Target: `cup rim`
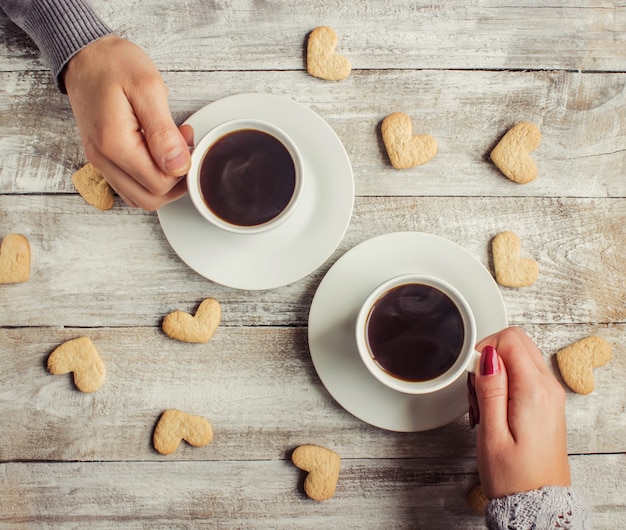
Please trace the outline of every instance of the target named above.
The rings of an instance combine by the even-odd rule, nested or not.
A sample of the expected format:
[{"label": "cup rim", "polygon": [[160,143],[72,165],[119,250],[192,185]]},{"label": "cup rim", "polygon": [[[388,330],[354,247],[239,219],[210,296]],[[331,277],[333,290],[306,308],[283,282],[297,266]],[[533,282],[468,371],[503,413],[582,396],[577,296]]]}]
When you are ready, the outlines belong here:
[{"label": "cup rim", "polygon": [[[435,392],[448,386],[458,379],[465,371],[472,368],[470,364],[475,358],[476,326],[472,311],[468,303],[461,293],[452,285],[446,281],[436,276],[417,273],[408,273],[392,277],[384,281],[371,291],[358,310],[355,328],[356,345],[361,360],[371,374],[382,383],[393,390],[408,394],[425,394]],[[456,305],[464,324],[465,332],[462,350],[454,364],[447,371],[435,378],[425,381],[408,381],[397,378],[382,369],[375,361],[367,344],[365,327],[372,307],[381,297],[392,289],[399,286],[412,283],[423,284],[438,289],[448,296]]]},{"label": "cup rim", "polygon": [[[191,163],[186,179],[189,196],[197,212],[208,221],[218,228],[237,234],[256,234],[270,230],[282,224],[295,210],[303,193],[304,186],[302,157],[296,145],[289,135],[276,125],[264,120],[248,118],[237,118],[220,123],[208,131],[196,144],[191,154]],[[250,129],[260,131],[270,135],[280,142],[288,151],[294,163],[295,175],[295,184],[292,196],[286,207],[275,217],[261,224],[248,226],[236,225],[225,220],[216,215],[207,205],[200,190],[199,175],[204,158],[210,147],[226,135],[236,131]]]}]

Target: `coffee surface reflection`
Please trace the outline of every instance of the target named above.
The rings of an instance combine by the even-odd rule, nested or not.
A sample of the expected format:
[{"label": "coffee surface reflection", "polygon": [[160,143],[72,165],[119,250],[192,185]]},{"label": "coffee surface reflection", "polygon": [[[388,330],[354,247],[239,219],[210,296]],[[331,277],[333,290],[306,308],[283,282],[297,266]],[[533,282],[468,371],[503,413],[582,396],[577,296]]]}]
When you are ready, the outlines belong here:
[{"label": "coffee surface reflection", "polygon": [[296,171],[294,162],[287,148],[275,137],[262,131],[251,129],[243,129],[226,134],[215,142],[207,152],[202,160],[199,180],[201,194],[207,206],[218,217],[230,224],[248,227],[260,225],[272,220],[285,210],[292,198],[296,187]]},{"label": "coffee surface reflection", "polygon": [[366,339],[373,359],[384,371],[397,378],[408,381],[426,381],[440,376],[452,367],[462,351],[464,339],[464,325],[460,312],[455,304],[446,294],[435,288],[428,285],[409,283],[392,288],[377,300],[371,309],[366,324]]}]

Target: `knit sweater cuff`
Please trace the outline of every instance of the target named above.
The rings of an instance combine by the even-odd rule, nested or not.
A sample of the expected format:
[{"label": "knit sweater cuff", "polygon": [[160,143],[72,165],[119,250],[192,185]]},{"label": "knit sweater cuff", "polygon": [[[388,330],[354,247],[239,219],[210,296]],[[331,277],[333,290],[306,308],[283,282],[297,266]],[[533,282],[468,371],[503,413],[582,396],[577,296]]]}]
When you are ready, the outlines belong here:
[{"label": "knit sweater cuff", "polygon": [[587,522],[587,510],[576,496],[571,488],[563,487],[547,487],[524,493],[519,493],[490,501],[485,513],[487,526],[491,530],[523,529],[532,528],[550,530],[555,529],[582,530],[590,528]]},{"label": "knit sweater cuff", "polygon": [[66,93],[65,87],[61,75],[64,68],[73,55],[92,42],[104,36],[109,35],[112,31],[87,2],[82,0],[67,0],[63,2],[44,0],[33,0],[27,15],[21,23],[22,27],[33,39],[39,48],[45,60],[50,67],[60,91]]}]

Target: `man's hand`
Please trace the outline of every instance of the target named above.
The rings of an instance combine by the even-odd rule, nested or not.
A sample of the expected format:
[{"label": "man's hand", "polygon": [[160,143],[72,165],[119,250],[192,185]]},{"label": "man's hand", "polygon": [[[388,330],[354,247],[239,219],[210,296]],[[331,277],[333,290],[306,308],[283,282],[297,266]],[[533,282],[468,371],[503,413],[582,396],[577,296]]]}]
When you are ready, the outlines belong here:
[{"label": "man's hand", "polygon": [[188,125],[177,129],[170,112],[167,98],[168,90],[154,64],[140,47],[117,36],[108,36],[94,42],[76,54],[69,62],[64,73],[65,85],[78,126],[87,159],[97,167],[118,194],[128,205],[152,211],[186,194],[185,176],[190,166],[189,145],[193,145],[193,130]]}]

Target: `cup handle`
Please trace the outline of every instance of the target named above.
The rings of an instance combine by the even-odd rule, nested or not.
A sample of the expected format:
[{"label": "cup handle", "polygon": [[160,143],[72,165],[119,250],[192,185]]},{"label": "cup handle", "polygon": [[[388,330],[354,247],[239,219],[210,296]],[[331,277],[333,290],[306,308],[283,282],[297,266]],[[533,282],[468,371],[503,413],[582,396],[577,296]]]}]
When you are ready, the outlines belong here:
[{"label": "cup handle", "polygon": [[466,370],[470,373],[475,374],[479,371],[481,355],[481,353],[476,350],[473,350],[471,355],[472,357],[470,361]]}]

